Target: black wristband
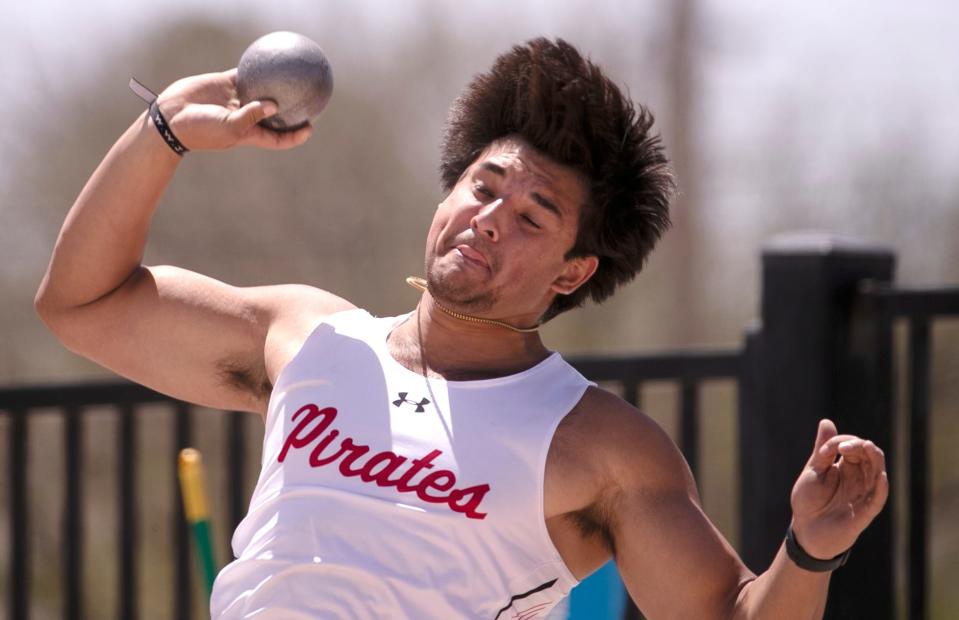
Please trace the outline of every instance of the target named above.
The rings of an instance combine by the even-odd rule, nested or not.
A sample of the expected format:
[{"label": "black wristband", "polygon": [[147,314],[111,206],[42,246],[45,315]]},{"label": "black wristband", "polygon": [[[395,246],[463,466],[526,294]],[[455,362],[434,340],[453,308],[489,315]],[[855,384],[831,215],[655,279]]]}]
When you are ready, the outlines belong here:
[{"label": "black wristband", "polygon": [[814,572],[830,572],[844,565],[848,559],[852,548],[831,559],[825,560],[819,559],[810,555],[799,545],[791,525],[787,531],[785,542],[787,554],[793,562],[801,568]]},{"label": "black wristband", "polygon": [[161,136],[172,150],[176,153],[181,156],[189,150],[177,139],[164,118],[161,113],[156,98],[149,106],[149,112],[154,124]]},{"label": "black wristband", "polygon": [[157,101],[157,95],[137,80],[131,77],[129,84],[130,88],[140,97],[149,104],[149,115],[161,136],[170,148],[177,154],[181,156],[185,153],[189,151],[177,138],[170,128],[166,120],[160,111]]}]

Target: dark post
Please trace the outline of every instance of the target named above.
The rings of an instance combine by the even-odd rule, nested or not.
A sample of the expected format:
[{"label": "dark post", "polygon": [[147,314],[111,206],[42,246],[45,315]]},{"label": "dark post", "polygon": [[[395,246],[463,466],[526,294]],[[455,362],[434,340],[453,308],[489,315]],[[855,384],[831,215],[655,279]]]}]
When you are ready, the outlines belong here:
[{"label": "dark post", "polygon": [[67,620],[83,618],[82,580],[83,559],[83,520],[82,497],[83,493],[82,478],[83,415],[78,407],[64,407],[64,434],[65,456],[64,460],[65,496],[63,515],[63,617]]},{"label": "dark post", "polygon": [[910,522],[908,541],[909,558],[908,567],[908,609],[910,618],[925,619],[927,615],[926,601],[929,588],[926,568],[928,560],[927,545],[930,517],[927,509],[929,502],[928,476],[929,470],[928,447],[930,403],[930,320],[924,316],[912,317],[910,328],[909,350],[910,394],[910,409],[908,441],[908,462]]},{"label": "dark post", "polygon": [[234,411],[226,414],[227,426],[227,443],[228,447],[226,466],[228,485],[227,503],[228,509],[228,526],[224,532],[227,543],[226,559],[221,566],[232,561],[232,536],[245,514],[246,502],[245,479],[246,455],[245,432],[245,424],[248,414]]},{"label": "dark post", "polygon": [[[888,408],[876,406],[871,394],[876,387],[876,339],[862,336],[858,319],[857,292],[862,280],[891,281],[895,259],[891,250],[825,234],[805,233],[779,236],[764,247],[762,259],[762,330],[750,338],[743,399],[756,406],[743,408],[740,426],[741,465],[743,470],[741,500],[743,558],[754,572],[767,568],[783,540],[791,514],[789,498],[792,485],[811,453],[819,418],[829,417],[841,431],[867,436],[890,454],[892,422]],[[833,575],[826,618],[890,619],[893,613],[893,574],[891,521],[888,507],[857,542],[848,564]]]},{"label": "dark post", "polygon": [[180,450],[190,446],[192,439],[192,429],[190,417],[190,405],[184,402],[177,402],[175,406],[175,450],[171,460],[174,470],[174,493],[173,520],[174,543],[172,547],[175,576],[174,593],[174,617],[178,620],[192,620],[192,577],[190,551],[190,526],[187,522],[183,506],[183,501],[176,468]]},{"label": "dark post", "polygon": [[118,409],[119,425],[117,455],[118,489],[118,514],[119,528],[118,565],[117,616],[126,620],[139,620],[138,575],[138,530],[137,525],[138,487],[136,483],[137,477],[137,412],[132,404],[124,403]]},{"label": "dark post", "polygon": [[28,434],[29,430],[27,409],[11,409],[8,461],[8,469],[10,489],[10,574],[10,587],[9,604],[10,618],[29,620],[30,610],[29,602],[31,569],[30,556],[30,529],[27,477],[28,445]]}]

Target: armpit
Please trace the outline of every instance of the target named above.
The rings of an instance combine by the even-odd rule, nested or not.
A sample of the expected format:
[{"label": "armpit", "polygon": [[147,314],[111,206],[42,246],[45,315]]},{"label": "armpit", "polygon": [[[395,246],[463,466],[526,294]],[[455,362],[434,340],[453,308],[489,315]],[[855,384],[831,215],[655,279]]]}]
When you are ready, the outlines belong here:
[{"label": "armpit", "polygon": [[608,510],[597,504],[568,514],[566,518],[570,520],[584,539],[598,540],[610,554],[615,554],[614,541],[610,527]]},{"label": "armpit", "polygon": [[224,360],[217,363],[217,373],[220,380],[223,384],[238,391],[249,394],[259,401],[268,400],[274,387],[267,377],[264,369],[257,371],[253,369],[247,364],[232,360]]}]

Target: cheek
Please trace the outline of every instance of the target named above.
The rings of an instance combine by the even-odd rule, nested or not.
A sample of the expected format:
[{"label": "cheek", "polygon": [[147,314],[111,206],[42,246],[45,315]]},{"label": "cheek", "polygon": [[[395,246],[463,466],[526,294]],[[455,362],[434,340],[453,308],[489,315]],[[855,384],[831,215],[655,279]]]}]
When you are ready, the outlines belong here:
[{"label": "cheek", "polygon": [[[538,251],[534,251],[527,255],[525,267],[529,276],[534,277],[545,284],[550,284],[564,273],[568,266],[565,256],[564,246],[551,245],[547,247],[540,247]],[[531,249],[535,248],[535,244],[529,244]]]},{"label": "cheek", "polygon": [[451,212],[447,209],[443,209],[442,204],[435,214],[431,224],[427,235],[425,251],[426,257],[428,261],[442,253],[442,248],[444,244],[448,243],[450,238],[455,235],[455,231],[451,230]]},{"label": "cheek", "polygon": [[432,247],[435,242],[447,224],[448,220],[448,212],[444,210],[441,203],[435,212],[428,231],[427,237],[428,247]]},{"label": "cheek", "polygon": [[469,215],[467,209],[458,209],[441,203],[438,207],[434,215],[427,237],[429,247],[433,248],[437,242],[444,242],[469,229]]},{"label": "cheek", "polygon": [[533,242],[522,243],[522,251],[517,254],[514,260],[509,261],[510,265],[505,279],[520,286],[525,286],[534,281],[541,282],[552,281],[562,267],[562,261],[547,254],[546,249],[539,247]]}]

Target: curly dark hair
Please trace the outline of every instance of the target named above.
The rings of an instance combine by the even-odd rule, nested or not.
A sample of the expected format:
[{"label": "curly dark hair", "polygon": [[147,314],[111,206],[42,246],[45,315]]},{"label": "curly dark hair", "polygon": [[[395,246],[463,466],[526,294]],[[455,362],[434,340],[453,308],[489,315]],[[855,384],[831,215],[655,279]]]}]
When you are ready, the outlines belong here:
[{"label": "curly dark hair", "polygon": [[476,76],[451,106],[442,146],[440,170],[444,190],[450,191],[466,170],[492,141],[514,134],[556,162],[582,172],[588,181],[589,201],[582,209],[576,238],[565,259],[593,255],[600,259],[596,273],[572,294],[557,296],[542,318],[546,320],[583,304],[587,297],[602,303],[618,286],[631,280],[643,265],[656,242],[670,226],[669,207],[675,184],[659,135],[650,133],[654,118],[644,106],[635,106],[603,72],[566,41],[537,38],[498,57],[489,72]]}]

